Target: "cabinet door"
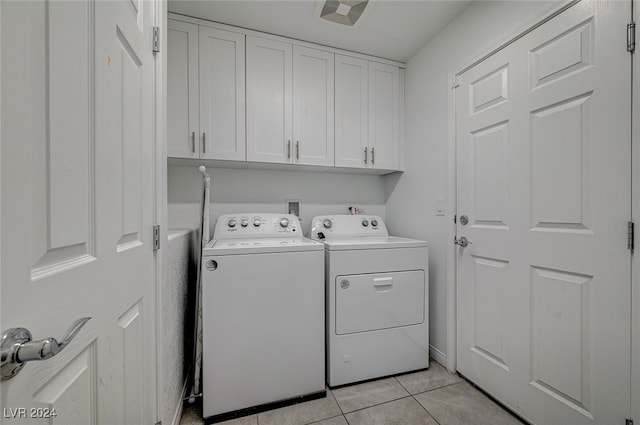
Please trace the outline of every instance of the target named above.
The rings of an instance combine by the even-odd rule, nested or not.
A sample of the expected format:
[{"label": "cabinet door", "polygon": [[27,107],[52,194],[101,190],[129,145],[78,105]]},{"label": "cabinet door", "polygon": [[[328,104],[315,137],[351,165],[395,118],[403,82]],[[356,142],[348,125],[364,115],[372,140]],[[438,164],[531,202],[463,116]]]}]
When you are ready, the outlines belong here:
[{"label": "cabinet door", "polygon": [[372,168],[395,170],[399,168],[399,112],[400,108],[399,97],[400,84],[399,69],[394,66],[373,62],[369,62],[369,158]]},{"label": "cabinet door", "polygon": [[295,145],[293,156],[293,162],[299,164],[333,166],[334,162],[334,53],[297,46],[293,46],[293,130]]},{"label": "cabinet door", "polygon": [[292,154],[292,45],[276,41],[251,36],[247,36],[247,80],[247,160],[252,161],[278,163],[291,163]]},{"label": "cabinet door", "polygon": [[366,167],[364,150],[368,148],[368,61],[347,56],[335,55],[335,166],[342,167],[352,167],[361,168]]},{"label": "cabinet door", "polygon": [[245,38],[243,34],[199,26],[199,72],[200,102],[201,158],[228,160],[245,160]]},{"label": "cabinet door", "polygon": [[169,157],[192,158],[199,158],[199,148],[198,137],[199,133],[198,100],[198,25],[169,20],[167,40],[168,44],[167,65],[167,152]]}]

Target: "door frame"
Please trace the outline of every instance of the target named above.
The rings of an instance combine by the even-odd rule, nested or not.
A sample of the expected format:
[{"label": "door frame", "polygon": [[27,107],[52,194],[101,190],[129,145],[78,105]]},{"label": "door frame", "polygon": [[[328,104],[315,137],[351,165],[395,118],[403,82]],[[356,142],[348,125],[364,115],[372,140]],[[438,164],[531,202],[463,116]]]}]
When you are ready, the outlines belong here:
[{"label": "door frame", "polygon": [[[640,280],[637,272],[640,268],[640,253],[632,253],[632,262],[631,273],[632,277],[631,288],[631,407],[631,419],[640,423],[640,326],[636,325],[640,322]],[[632,221],[640,224],[640,122],[637,111],[634,116],[634,110],[640,110],[640,62],[638,49],[636,45],[636,51],[632,56],[632,102],[631,109],[632,141]],[[632,18],[637,26],[640,19],[639,0],[632,0]],[[636,35],[636,44],[639,39]],[[636,244],[640,248],[640,245]]]},{"label": "door frame", "polygon": [[[555,2],[543,8],[535,15],[512,28],[496,42],[489,43],[475,53],[452,68],[448,75],[449,98],[448,105],[447,190],[447,204],[448,216],[445,241],[453,241],[456,234],[456,224],[453,217],[457,214],[457,179],[456,118],[455,89],[462,74],[555,17],[581,1],[579,0],[565,1]],[[446,368],[452,372],[456,372],[457,367],[457,265],[456,246],[452,243],[446,250],[446,269],[447,277],[446,281],[447,293],[447,325]],[[638,338],[640,348],[640,334]]]},{"label": "door frame", "polygon": [[167,126],[166,122],[167,66],[166,52],[168,47],[166,34],[168,26],[167,0],[152,0],[154,4],[154,10],[153,25],[159,28],[160,38],[159,52],[154,53],[153,100],[154,109],[153,113],[154,143],[154,206],[155,224],[160,225],[160,249],[155,252],[155,344],[155,410],[156,422],[163,420],[162,416],[164,376],[163,338],[163,311],[162,307],[163,295],[163,280],[165,273],[164,266],[167,260],[164,246],[167,239],[168,224],[167,209]]}]

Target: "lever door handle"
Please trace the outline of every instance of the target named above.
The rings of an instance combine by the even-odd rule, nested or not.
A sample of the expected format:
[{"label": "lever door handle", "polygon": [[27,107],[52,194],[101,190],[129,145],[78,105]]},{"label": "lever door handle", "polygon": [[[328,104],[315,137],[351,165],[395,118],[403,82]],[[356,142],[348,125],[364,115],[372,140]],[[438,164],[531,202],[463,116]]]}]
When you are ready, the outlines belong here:
[{"label": "lever door handle", "polygon": [[68,330],[62,341],[58,342],[55,338],[51,337],[41,340],[33,341],[32,336],[30,331],[24,328],[12,328],[3,333],[0,337],[0,351],[1,363],[0,367],[1,375],[1,382],[10,379],[18,374],[26,362],[37,360],[45,360],[53,357],[65,348],[75,337],[79,333],[81,329],[92,317],[85,317],[75,321]]}]

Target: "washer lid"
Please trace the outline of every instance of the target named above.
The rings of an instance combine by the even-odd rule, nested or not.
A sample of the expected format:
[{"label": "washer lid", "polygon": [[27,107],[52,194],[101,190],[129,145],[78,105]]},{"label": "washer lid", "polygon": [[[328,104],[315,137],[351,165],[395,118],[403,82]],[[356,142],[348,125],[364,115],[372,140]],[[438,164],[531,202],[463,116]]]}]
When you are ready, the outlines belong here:
[{"label": "washer lid", "polygon": [[291,252],[295,252],[319,250],[323,250],[323,244],[307,238],[255,238],[251,239],[231,239],[211,240],[206,246],[203,251],[203,256],[220,255],[249,254]]},{"label": "washer lid", "polygon": [[327,239],[323,242],[327,250],[333,251],[350,250],[379,249],[406,248],[427,247],[429,242],[424,241],[399,237],[387,236],[382,237],[368,236],[363,236],[359,237],[337,238]]}]

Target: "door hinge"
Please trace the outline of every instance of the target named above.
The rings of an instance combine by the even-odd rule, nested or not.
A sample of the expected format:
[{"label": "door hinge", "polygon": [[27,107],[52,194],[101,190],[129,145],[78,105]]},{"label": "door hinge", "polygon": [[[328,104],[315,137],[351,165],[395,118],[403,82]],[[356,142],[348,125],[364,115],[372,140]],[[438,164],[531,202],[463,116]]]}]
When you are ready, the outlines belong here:
[{"label": "door hinge", "polygon": [[154,225],[153,228],[153,247],[154,251],[156,251],[160,249],[160,225]]},{"label": "door hinge", "polygon": [[634,421],[631,419],[626,419],[625,421],[625,425],[633,425]]},{"label": "door hinge", "polygon": [[457,223],[457,215],[454,215],[453,218],[454,225],[455,224]]},{"label": "door hinge", "polygon": [[627,249],[628,249],[632,251],[634,250],[634,222],[630,220],[627,224]]},{"label": "door hinge", "polygon": [[153,27],[153,31],[152,48],[153,53],[157,53],[160,52],[160,28],[156,26],[157,27]]},{"label": "door hinge", "polygon": [[635,52],[635,22],[630,22],[627,26],[627,51],[631,53]]}]

